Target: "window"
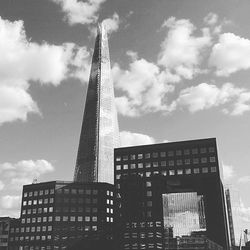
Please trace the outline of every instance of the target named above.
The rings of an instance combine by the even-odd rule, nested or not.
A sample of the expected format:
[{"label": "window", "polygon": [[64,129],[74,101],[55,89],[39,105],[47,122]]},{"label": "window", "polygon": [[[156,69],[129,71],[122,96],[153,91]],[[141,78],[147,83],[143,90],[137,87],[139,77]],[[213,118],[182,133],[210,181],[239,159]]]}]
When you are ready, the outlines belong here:
[{"label": "window", "polygon": [[201,152],[202,154],[207,152],[207,149],[205,148],[201,148],[200,150],[200,154]]},{"label": "window", "polygon": [[185,149],[184,151],[184,155],[189,155],[190,154],[190,150],[189,149]]},{"label": "window", "polygon": [[215,152],[215,148],[213,147],[209,147],[209,153],[214,153]]},{"label": "window", "polygon": [[23,201],[23,206],[26,206],[27,205],[27,201]]},{"label": "window", "polygon": [[93,195],[97,195],[98,194],[98,190],[94,189],[93,191]]},{"label": "window", "polygon": [[29,192],[29,197],[32,197],[33,193],[34,192]]},{"label": "window", "polygon": [[53,212],[53,207],[49,207],[49,212]]},{"label": "window", "polygon": [[82,216],[78,216],[77,219],[77,220],[81,222],[82,220],[83,222],[83,217]]},{"label": "window", "polygon": [[49,190],[47,188],[45,191],[45,195],[48,195],[49,194]]},{"label": "window", "polygon": [[63,216],[63,220],[64,222],[68,221],[68,216]]},{"label": "window", "polygon": [[87,195],[91,195],[91,190],[89,189],[87,189],[86,192]]},{"label": "window", "polygon": [[31,232],[35,232],[35,227],[31,227]]},{"label": "window", "polygon": [[29,219],[28,217],[26,223],[30,223],[31,221],[30,217]]},{"label": "window", "polygon": [[213,156],[209,158],[210,160],[210,162],[215,162],[215,157]]},{"label": "window", "polygon": [[167,171],[165,170],[160,172],[162,173],[161,174],[165,176],[167,175]]},{"label": "window", "polygon": [[117,156],[116,159],[116,161],[121,161],[121,157],[119,156]]},{"label": "window", "polygon": [[175,171],[173,170],[169,170],[169,175],[171,176],[175,175]]},{"label": "window", "polygon": [[43,200],[41,199],[39,199],[38,204],[42,204],[43,202]]},{"label": "window", "polygon": [[138,159],[143,159],[143,154],[138,154]]},{"label": "window", "polygon": [[27,197],[28,195],[28,193],[26,191],[24,194],[24,197]]},{"label": "window", "polygon": [[151,211],[147,211],[147,217],[152,217],[152,212]]},{"label": "window", "polygon": [[130,168],[133,169],[137,168],[136,167],[136,164],[132,163],[134,164],[130,164]]},{"label": "window", "polygon": [[72,189],[71,192],[73,194],[77,194],[77,190],[76,189]]},{"label": "window", "polygon": [[39,195],[43,195],[43,190],[40,190],[39,193]]},{"label": "window", "polygon": [[48,198],[47,198],[45,199],[44,200],[44,204],[48,204]]},{"label": "window", "polygon": [[185,159],[185,165],[189,165],[190,163],[190,159]]},{"label": "window", "polygon": [[191,169],[185,169],[185,173],[187,174],[191,174]]},{"label": "window", "polygon": [[182,169],[178,169],[177,171],[177,175],[182,175],[183,174],[183,170]]},{"label": "window", "polygon": [[178,160],[177,161],[177,166],[178,166],[182,165],[182,160],[180,159]]},{"label": "window", "polygon": [[138,163],[138,168],[143,168],[143,163]]},{"label": "window", "polygon": [[67,188],[64,189],[64,194],[69,194],[69,189]]},{"label": "window", "polygon": [[198,164],[199,162],[199,158],[194,158],[193,160],[193,164]]},{"label": "window", "polygon": [[160,157],[166,157],[166,152],[160,152]]},{"label": "window", "polygon": [[121,170],[121,165],[116,165],[116,170]]},{"label": "window", "polygon": [[150,153],[146,153],[145,156],[146,159],[149,159],[150,157]]},{"label": "window", "polygon": [[202,157],[201,159],[201,163],[207,163],[207,158],[206,157]]},{"label": "window", "polygon": [[146,177],[150,177],[151,175],[151,173],[150,172],[146,172]]},{"label": "window", "polygon": [[146,187],[151,187],[152,185],[150,181],[147,181],[146,183]]},{"label": "window", "polygon": [[168,163],[169,166],[174,166],[174,161],[172,160],[171,159]]},{"label": "window", "polygon": [[46,207],[44,207],[43,210],[44,213],[47,213],[48,212],[48,208]]},{"label": "window", "polygon": [[55,221],[60,221],[60,216],[56,216],[55,219]]},{"label": "window", "polygon": [[54,194],[54,189],[50,189],[50,194]]},{"label": "window", "polygon": [[148,196],[146,197],[151,197],[152,195],[152,191],[147,191],[146,195]]},{"label": "window", "polygon": [[123,158],[124,161],[128,160],[128,155],[124,155]]},{"label": "window", "polygon": [[34,191],[34,196],[38,196],[38,191]]},{"label": "window", "polygon": [[121,175],[122,174],[117,174],[116,177],[116,179],[120,179]]},{"label": "window", "polygon": [[97,216],[93,216],[92,219],[93,222],[97,222]]},{"label": "window", "polygon": [[49,203],[53,203],[54,202],[54,198],[50,198],[49,201]]},{"label": "window", "polygon": [[136,158],[136,155],[132,154],[131,156],[130,154],[130,159],[133,160],[137,159]]},{"label": "window", "polygon": [[147,201],[147,207],[152,207],[152,201]]},{"label": "window", "polygon": [[196,174],[200,173],[199,168],[194,168],[194,174]]},{"label": "window", "polygon": [[43,222],[47,222],[47,217],[43,217]]},{"label": "window", "polygon": [[174,156],[174,151],[168,151],[168,156]]},{"label": "window", "polygon": [[49,222],[52,222],[52,216],[49,216],[48,219]]},{"label": "window", "polygon": [[150,168],[151,166],[151,165],[148,161],[145,165],[146,168]]},{"label": "window", "polygon": [[166,161],[161,161],[160,165],[162,166],[166,166]]},{"label": "window", "polygon": [[206,167],[202,168],[202,173],[208,173],[208,169],[209,168]]},{"label": "window", "polygon": [[41,221],[41,217],[38,217],[37,220],[38,223],[42,222]]},{"label": "window", "polygon": [[153,167],[158,167],[158,162],[153,162]]},{"label": "window", "polygon": [[128,164],[124,164],[123,167],[124,170],[127,170],[128,168]]},{"label": "window", "polygon": [[35,223],[36,222],[36,218],[32,218],[32,223]]},{"label": "window", "polygon": [[90,222],[90,216],[85,216],[85,222]]},{"label": "window", "polygon": [[158,152],[153,152],[153,158],[157,158],[158,156]]},{"label": "window", "polygon": [[211,172],[217,172],[217,168],[213,166],[212,168],[211,166]]},{"label": "window", "polygon": [[192,150],[192,154],[198,154],[198,149],[197,148],[193,148]]},{"label": "window", "polygon": [[182,155],[182,151],[180,150],[176,150],[176,155],[178,156]]},{"label": "window", "polygon": [[70,221],[73,222],[75,221],[75,216],[70,216]]},{"label": "window", "polygon": [[40,232],[41,231],[41,227],[39,225],[37,228],[37,232]]}]

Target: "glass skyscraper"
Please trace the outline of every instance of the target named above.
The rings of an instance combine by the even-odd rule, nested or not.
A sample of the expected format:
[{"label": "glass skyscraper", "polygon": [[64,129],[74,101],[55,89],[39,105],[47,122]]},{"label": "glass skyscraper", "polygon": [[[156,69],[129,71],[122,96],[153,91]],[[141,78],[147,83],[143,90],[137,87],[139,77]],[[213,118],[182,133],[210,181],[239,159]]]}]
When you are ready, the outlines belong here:
[{"label": "glass skyscraper", "polygon": [[105,182],[113,184],[114,180],[114,173],[113,169],[114,163],[114,148],[119,146],[119,132],[117,116],[115,105],[113,82],[111,74],[109,53],[107,33],[103,24],[100,24],[98,27],[94,50],[87,94],[80,138],[75,170],[74,177],[74,182]]}]

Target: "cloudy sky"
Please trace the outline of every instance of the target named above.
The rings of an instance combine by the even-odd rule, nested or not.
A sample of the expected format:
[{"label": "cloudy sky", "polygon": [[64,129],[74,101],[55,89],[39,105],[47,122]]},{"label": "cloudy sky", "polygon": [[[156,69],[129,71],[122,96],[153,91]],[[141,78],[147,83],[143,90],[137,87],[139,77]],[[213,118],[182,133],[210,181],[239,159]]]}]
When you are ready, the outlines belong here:
[{"label": "cloudy sky", "polygon": [[0,186],[0,215],[18,216],[20,197],[23,184],[31,183],[34,178],[43,181],[60,179],[71,180],[73,175],[91,58],[97,21],[105,21],[110,37],[110,51],[122,142],[123,145],[130,145],[168,141],[176,141],[201,138],[216,137],[219,149],[220,165],[224,175],[224,182],[230,186],[232,192],[237,238],[241,229],[250,228],[250,200],[248,192],[250,185],[250,45],[249,13],[250,0],[135,0],[131,1],[115,0],[6,0],[0,2]]}]

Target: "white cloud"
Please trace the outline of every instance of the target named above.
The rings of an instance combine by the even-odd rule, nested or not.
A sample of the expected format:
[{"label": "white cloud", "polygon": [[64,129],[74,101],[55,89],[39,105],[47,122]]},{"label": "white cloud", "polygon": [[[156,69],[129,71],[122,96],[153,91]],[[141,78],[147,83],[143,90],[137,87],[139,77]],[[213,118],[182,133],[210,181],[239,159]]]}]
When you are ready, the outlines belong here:
[{"label": "white cloud", "polygon": [[234,166],[224,164],[223,162],[222,164],[223,176],[223,180],[226,181],[226,182],[231,180],[235,175],[235,171],[233,167]]},{"label": "white cloud", "polygon": [[3,182],[0,180],[0,191],[4,189],[5,186]]},{"label": "white cloud", "polygon": [[220,35],[219,42],[214,45],[212,49],[212,52],[210,56],[209,61],[210,66],[216,67],[216,74],[219,76],[228,76],[231,74],[240,70],[245,70],[250,68],[250,40],[238,36],[232,33],[225,33]]},{"label": "white cloud", "polygon": [[138,133],[134,133],[129,131],[123,131],[121,132],[120,133],[121,145],[122,147],[131,146],[140,145],[151,144],[155,143],[155,139],[147,135]]},{"label": "white cloud", "polygon": [[230,83],[224,83],[220,89],[215,85],[205,83],[201,83],[201,84],[184,89],[180,93],[179,97],[177,99],[174,103],[176,107],[187,107],[191,113],[224,105],[226,104],[232,107],[230,108],[227,107],[223,108],[223,112],[230,115],[242,115],[245,111],[250,110],[250,92],[248,92],[243,88],[239,88]]},{"label": "white cloud", "polygon": [[55,170],[52,164],[45,160],[41,159],[42,160],[35,160],[37,161],[30,160],[26,160],[20,161],[16,163],[9,163],[7,162],[0,164],[0,181],[5,184],[5,185],[10,184],[10,188],[14,189],[18,189],[22,187],[23,185],[32,183],[33,179],[36,178],[40,177],[40,176],[51,172]]},{"label": "white cloud", "polygon": [[168,33],[166,38],[161,45],[161,50],[158,57],[158,64],[163,66],[174,73],[186,79],[192,79],[196,74],[200,72],[199,65],[202,59],[202,53],[211,43],[211,38],[208,29],[204,28],[202,31],[202,36],[196,37],[192,35],[196,28],[189,20],[185,19],[176,20],[175,17],[171,17],[163,23],[163,27],[168,27],[169,29]]},{"label": "white cloud", "polygon": [[72,0],[50,0],[57,4],[59,4],[63,12],[66,14],[65,18],[68,22],[70,25],[79,24],[89,24],[97,22],[98,16],[98,12],[101,6],[101,4],[105,2],[107,0],[87,0],[83,2],[84,1]]},{"label": "white cloud", "polygon": [[116,13],[115,12],[111,18],[107,18],[102,21],[102,23],[104,26],[108,34],[112,34],[110,33],[115,32],[118,30],[120,22],[119,15]]},{"label": "white cloud", "polygon": [[250,176],[242,176],[244,177],[240,177],[238,180],[239,183],[250,183]]},{"label": "white cloud", "polygon": [[210,12],[204,19],[204,22],[208,25],[215,25],[218,21],[218,15],[214,13]]},{"label": "white cloud", "polygon": [[126,115],[134,116],[154,111],[164,111],[168,110],[168,106],[166,104],[165,96],[168,92],[172,92],[174,89],[173,85],[168,84],[168,79],[169,75],[164,72],[161,72],[158,66],[144,59],[136,59],[135,54],[133,54],[133,60],[129,66],[129,70],[122,70],[118,64],[114,65],[113,70],[113,75],[116,88],[126,93],[126,96],[122,96],[117,98],[117,104],[118,110],[121,114]]},{"label": "white cloud", "polygon": [[[18,119],[24,121],[26,120],[29,113],[40,113],[37,105],[29,93],[29,87],[32,81],[38,82],[41,84],[51,84],[55,86],[59,85],[62,80],[69,76],[80,78],[84,81],[86,81],[85,73],[88,72],[87,64],[89,55],[85,47],[77,47],[75,44],[67,43],[60,46],[54,45],[50,45],[46,43],[38,44],[33,42],[28,38],[26,36],[23,21],[15,21],[13,22],[0,18],[0,52],[1,56],[0,67],[0,125],[5,122],[10,122]],[[79,67],[83,67],[81,73],[82,75],[79,74]],[[82,59],[81,64],[78,62]]]},{"label": "white cloud", "polygon": [[6,195],[2,197],[1,198],[1,207],[4,209],[13,209],[20,208],[21,196],[16,196]]},{"label": "white cloud", "polygon": [[250,223],[250,207],[247,207],[243,202],[241,198],[240,201],[240,202],[238,206],[234,208],[234,209],[240,218],[241,221],[246,223]]}]

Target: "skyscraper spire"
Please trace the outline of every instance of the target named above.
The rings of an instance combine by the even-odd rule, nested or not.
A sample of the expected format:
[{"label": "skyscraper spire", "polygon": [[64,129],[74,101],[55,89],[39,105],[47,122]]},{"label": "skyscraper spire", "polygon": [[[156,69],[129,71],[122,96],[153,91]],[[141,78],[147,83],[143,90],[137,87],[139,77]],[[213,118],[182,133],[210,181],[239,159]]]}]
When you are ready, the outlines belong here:
[{"label": "skyscraper spire", "polygon": [[80,138],[75,170],[74,177],[74,181],[81,182],[105,182],[113,184],[114,180],[114,148],[119,146],[119,132],[117,116],[115,105],[114,90],[111,73],[109,51],[107,34],[103,24],[98,24],[96,41],[94,50],[87,94]]}]

